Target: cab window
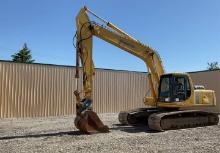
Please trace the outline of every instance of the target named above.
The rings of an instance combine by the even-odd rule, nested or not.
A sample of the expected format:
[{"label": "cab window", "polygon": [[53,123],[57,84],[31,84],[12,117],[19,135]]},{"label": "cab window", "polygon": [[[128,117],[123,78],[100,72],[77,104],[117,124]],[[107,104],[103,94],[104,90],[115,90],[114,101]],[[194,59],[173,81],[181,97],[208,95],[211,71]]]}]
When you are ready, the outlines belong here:
[{"label": "cab window", "polygon": [[190,97],[191,93],[190,85],[188,77],[185,75],[163,75],[160,80],[159,91],[159,95],[158,99],[159,101],[168,102],[179,102],[184,101]]},{"label": "cab window", "polygon": [[191,93],[189,82],[188,78],[184,76],[176,76],[178,77],[174,77],[173,91],[174,101],[183,101],[189,98]]}]

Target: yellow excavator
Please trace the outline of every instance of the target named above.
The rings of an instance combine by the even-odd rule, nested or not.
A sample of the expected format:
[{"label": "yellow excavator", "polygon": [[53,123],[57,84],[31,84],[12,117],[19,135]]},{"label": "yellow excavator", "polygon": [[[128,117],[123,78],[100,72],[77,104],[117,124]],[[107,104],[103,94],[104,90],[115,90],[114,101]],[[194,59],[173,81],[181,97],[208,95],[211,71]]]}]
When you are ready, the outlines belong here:
[{"label": "yellow excavator", "polygon": [[[121,124],[135,125],[142,124],[146,124],[151,130],[161,131],[173,129],[190,128],[194,127],[214,125],[218,124],[219,120],[218,114],[200,110],[192,110],[191,107],[201,107],[216,106],[216,101],[215,92],[212,90],[207,90],[201,86],[194,86],[190,77],[187,73],[170,73],[166,74],[163,67],[160,56],[155,50],[135,39],[111,23],[98,16],[87,8],[83,7],[79,12],[76,18],[76,22],[77,30],[75,35],[77,40],[75,45],[76,49],[76,89],[74,93],[76,97],[76,111],[75,126],[81,131],[86,133],[109,132],[108,126],[104,125],[96,113],[92,110],[93,96],[92,94],[93,88],[94,66],[92,56],[92,37],[95,36],[139,58],[143,60],[147,67],[148,73],[147,72],[150,88],[150,96],[144,98],[144,104],[149,107],[136,109],[120,112],[118,117]],[[83,90],[79,92],[79,76],[82,76],[83,86]],[[90,21],[89,14],[93,16],[103,24],[101,24],[96,21]],[[80,65],[82,68],[82,75],[80,75],[79,70]]]}]

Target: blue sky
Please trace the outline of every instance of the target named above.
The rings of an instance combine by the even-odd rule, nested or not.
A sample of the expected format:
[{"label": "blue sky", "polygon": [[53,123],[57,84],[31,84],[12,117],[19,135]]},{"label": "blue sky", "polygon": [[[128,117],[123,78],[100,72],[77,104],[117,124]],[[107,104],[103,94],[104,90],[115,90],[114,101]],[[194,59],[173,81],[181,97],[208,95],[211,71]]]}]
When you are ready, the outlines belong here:
[{"label": "blue sky", "polygon": [[[77,0],[31,0],[21,0],[17,1],[11,0],[0,0],[0,59],[5,60],[11,60],[10,56],[21,48],[25,42],[31,50],[33,57],[37,63],[45,63],[65,65],[75,65],[75,50],[72,44],[72,38],[75,32],[75,17],[80,9],[85,5],[97,14],[116,25],[135,38],[157,50],[161,56],[166,72],[181,71],[185,72],[203,70],[207,68],[207,62],[218,61],[220,65],[220,0],[135,0],[137,1],[113,0],[106,1],[100,0],[93,1]],[[95,37],[94,42],[94,62],[96,67],[103,68],[138,71],[147,71],[143,62],[137,58]]]}]

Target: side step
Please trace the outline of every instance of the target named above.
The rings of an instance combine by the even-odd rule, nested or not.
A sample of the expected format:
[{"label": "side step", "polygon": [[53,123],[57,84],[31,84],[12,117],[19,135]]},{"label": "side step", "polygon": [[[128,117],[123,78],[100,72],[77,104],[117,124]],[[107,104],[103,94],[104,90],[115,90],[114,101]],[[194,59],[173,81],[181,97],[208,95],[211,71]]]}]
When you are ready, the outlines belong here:
[{"label": "side step", "polygon": [[151,114],[148,119],[148,124],[149,128],[153,130],[160,131],[175,129],[191,128],[196,127],[208,126],[213,125],[217,125],[219,121],[219,119],[218,114],[213,113],[204,111],[194,110],[187,110],[183,111],[179,111],[163,112],[159,112]]}]

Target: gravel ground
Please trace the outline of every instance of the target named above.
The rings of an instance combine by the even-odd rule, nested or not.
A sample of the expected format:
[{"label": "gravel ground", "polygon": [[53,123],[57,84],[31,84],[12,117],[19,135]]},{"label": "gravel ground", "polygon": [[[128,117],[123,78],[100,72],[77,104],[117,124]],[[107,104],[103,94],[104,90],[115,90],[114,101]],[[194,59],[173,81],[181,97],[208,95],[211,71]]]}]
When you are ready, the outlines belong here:
[{"label": "gravel ground", "polygon": [[164,132],[153,132],[144,127],[120,126],[117,118],[117,114],[100,114],[100,118],[110,127],[111,131],[110,133],[104,133],[89,135],[85,135],[81,133],[75,128],[73,122],[75,117],[71,116],[60,117],[17,119],[0,119],[0,152],[5,153],[9,152],[14,153],[23,152],[21,153],[40,152],[52,152],[50,153],[67,152],[115,152],[119,153],[126,152],[169,152],[173,153],[180,152],[205,152],[213,152],[220,153],[220,125],[214,126],[177,130],[172,130]]}]

